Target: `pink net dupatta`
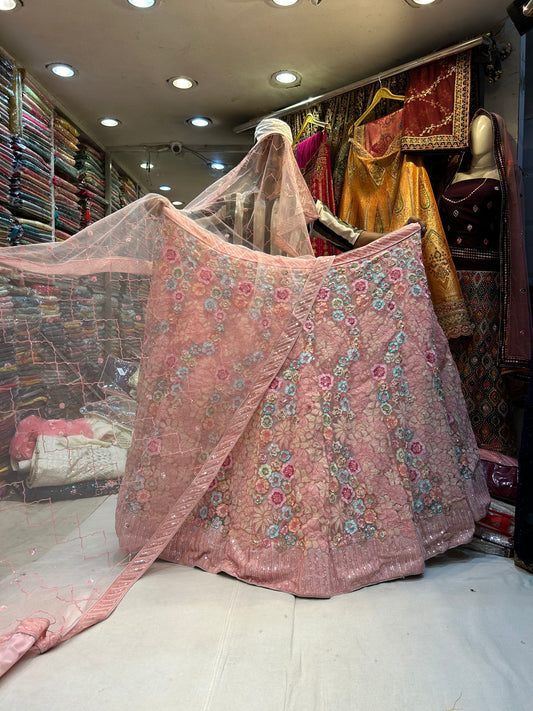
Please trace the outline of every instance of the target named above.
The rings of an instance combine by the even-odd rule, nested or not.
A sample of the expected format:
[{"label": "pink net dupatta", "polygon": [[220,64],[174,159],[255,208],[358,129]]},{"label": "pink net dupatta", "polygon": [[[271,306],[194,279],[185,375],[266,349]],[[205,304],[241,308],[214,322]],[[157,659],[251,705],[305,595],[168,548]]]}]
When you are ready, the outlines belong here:
[{"label": "pink net dupatta", "polygon": [[[2,501],[1,656],[4,671],[28,652],[44,651],[106,618],[157,556],[214,571],[221,570],[254,583],[299,594],[324,597],[390,578],[421,572],[426,558],[469,539],[488,502],[486,487],[479,477],[479,459],[455,368],[429,299],[417,226],[407,226],[366,247],[333,258],[285,257],[221,240],[208,228],[212,211],[197,215],[199,223],[151,195],[52,249],[0,251],[3,409],[9,414],[5,441],[11,441],[20,422],[31,414],[45,422],[26,445],[35,449],[30,460],[13,461]],[[50,455],[56,472],[67,456],[66,474],[88,470],[89,480],[50,484]],[[83,417],[83,434],[73,433],[65,423]],[[282,228],[283,241],[289,245],[294,230]],[[85,455],[85,466],[72,466]]]},{"label": "pink net dupatta", "polygon": [[[2,362],[7,370],[16,366],[8,393],[14,427],[32,414],[36,421],[45,423],[33,439],[23,441],[16,451],[34,447],[30,474],[23,475],[23,461],[6,479],[0,510],[2,514],[2,570],[0,620],[5,634],[0,638],[1,668],[3,673],[30,650],[43,652],[108,616],[131,585],[157,557],[210,484],[284,360],[303,324],[330,262],[269,256],[273,272],[290,263],[288,286],[278,286],[269,329],[265,328],[264,319],[251,319],[249,327],[227,339],[222,335],[233,319],[228,293],[235,278],[228,266],[231,261],[243,274],[235,305],[249,308],[261,297],[255,289],[265,270],[257,252],[221,241],[158,198],[151,195],[51,249],[46,246],[1,250],[3,340],[10,357]],[[210,377],[225,385],[214,389],[219,399],[211,428],[203,415],[190,431],[158,437],[159,428],[145,430],[151,416],[137,410],[130,386],[119,377],[132,363],[139,371],[140,400],[155,403],[159,395],[146,392],[143,370],[148,352],[155,353],[161,338],[179,321],[181,332],[194,336],[197,304],[209,317],[213,326],[189,355],[206,357],[182,393],[178,387],[184,372],[193,362],[167,351],[164,362],[177,380],[165,394],[180,398],[192,424],[198,412],[197,396],[209,390]],[[179,457],[184,479],[174,482],[163,512],[133,558],[128,544],[129,523],[114,525],[115,498],[108,487],[154,455],[158,447]],[[52,456],[58,468],[67,447],[69,462],[62,487],[50,485],[48,469],[38,471],[38,463]],[[67,420],[49,419],[70,412],[84,415],[84,435],[65,436]],[[70,485],[69,481],[73,459],[81,450],[87,454],[88,477]],[[202,245],[220,261],[216,272],[195,261],[194,244]],[[245,358],[247,364],[237,387],[232,369]],[[121,469],[120,442],[128,454],[128,464]],[[135,503],[126,504],[130,512],[140,505],[143,493],[139,490]],[[163,298],[169,321],[158,319]],[[141,290],[149,300],[135,300],[134,289]],[[27,399],[23,385],[31,380],[33,391]],[[106,380],[109,362],[116,364],[112,376]],[[213,353],[221,365],[213,371]],[[144,331],[147,319],[152,324],[149,335]],[[28,482],[41,476],[36,489]],[[78,496],[90,487],[88,499]],[[164,482],[165,471],[159,470],[159,481]],[[49,434],[57,422],[57,437]]]}]

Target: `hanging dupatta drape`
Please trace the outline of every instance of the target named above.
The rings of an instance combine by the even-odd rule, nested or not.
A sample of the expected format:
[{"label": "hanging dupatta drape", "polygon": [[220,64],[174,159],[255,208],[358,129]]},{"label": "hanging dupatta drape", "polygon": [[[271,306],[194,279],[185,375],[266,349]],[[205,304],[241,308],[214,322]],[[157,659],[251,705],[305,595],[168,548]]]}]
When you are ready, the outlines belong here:
[{"label": "hanging dupatta drape", "polygon": [[342,219],[357,227],[376,232],[385,232],[400,227],[412,214],[427,222],[427,231],[423,241],[424,262],[433,303],[440,323],[447,336],[452,338],[471,333],[471,327],[456,273],[445,237],[429,178],[420,157],[403,154],[400,149],[402,114],[401,110],[374,122],[357,127],[350,142],[350,150],[339,214]]}]

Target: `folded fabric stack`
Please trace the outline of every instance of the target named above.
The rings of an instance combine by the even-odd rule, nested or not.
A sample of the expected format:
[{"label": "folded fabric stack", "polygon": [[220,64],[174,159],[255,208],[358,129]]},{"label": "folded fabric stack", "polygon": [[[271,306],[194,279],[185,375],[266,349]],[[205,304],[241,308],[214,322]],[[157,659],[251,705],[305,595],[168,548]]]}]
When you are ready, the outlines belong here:
[{"label": "folded fabric stack", "polygon": [[56,238],[63,240],[80,230],[80,211],[78,203],[78,171],[76,167],[76,160],[79,147],[79,132],[72,124],[60,115],[54,114],[54,180],[55,216]]},{"label": "folded fabric stack", "polygon": [[517,491],[518,473],[518,461],[514,458],[499,453],[481,449],[480,453],[485,477],[491,497],[489,509],[485,518],[476,523],[474,539],[468,547],[487,553],[508,557],[513,556],[514,546],[515,508]]},{"label": "folded fabric stack", "polygon": [[14,167],[11,183],[10,203],[13,214],[31,220],[31,225],[21,221],[22,233],[18,240],[21,244],[50,241],[52,237],[51,222],[51,167],[52,125],[53,107],[39,89],[26,79],[24,83],[22,97],[22,136],[16,136],[13,141]]},{"label": "folded fabric stack", "polygon": [[14,347],[14,307],[11,297],[11,288],[9,279],[7,275],[0,273],[0,313],[1,317],[0,324],[0,482],[8,478],[9,466],[9,447],[16,425],[14,404],[17,395],[18,381]]},{"label": "folded fabric stack", "polygon": [[121,202],[120,207],[124,207],[134,201],[138,199],[139,195],[138,194],[137,188],[131,179],[126,176],[121,176],[120,192],[121,194]]},{"label": "folded fabric stack", "polygon": [[9,238],[13,225],[11,212],[8,208],[9,200],[9,195],[13,165],[12,139],[10,129],[10,102],[13,96],[12,88],[13,80],[13,64],[0,53],[0,246],[8,246]]},{"label": "folded fabric stack", "polygon": [[125,274],[121,284],[121,291],[119,299],[119,333],[121,348],[120,353],[122,358],[129,359],[136,359],[141,351],[145,324],[145,308],[149,293],[149,280],[140,278],[134,278]]},{"label": "folded fabric stack", "polygon": [[113,164],[111,166],[111,212],[114,212],[120,209],[123,205],[121,201],[121,175]]},{"label": "folded fabric stack", "polygon": [[107,203],[105,199],[105,172],[104,155],[95,148],[80,140],[76,163],[79,173],[79,179],[78,194],[81,213],[81,224],[82,228],[104,217],[106,213]]}]

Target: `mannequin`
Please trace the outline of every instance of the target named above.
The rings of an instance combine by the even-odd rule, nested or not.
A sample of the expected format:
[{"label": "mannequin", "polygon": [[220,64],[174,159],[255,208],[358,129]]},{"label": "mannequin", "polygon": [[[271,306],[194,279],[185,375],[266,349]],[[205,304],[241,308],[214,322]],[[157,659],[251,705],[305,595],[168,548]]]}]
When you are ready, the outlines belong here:
[{"label": "mannequin", "polygon": [[469,179],[480,178],[493,178],[499,180],[499,173],[496,164],[494,154],[494,132],[490,118],[484,114],[480,114],[472,122],[470,130],[470,149],[472,156],[472,161],[469,169],[465,172],[458,171],[453,180],[454,183]]},{"label": "mannequin", "polygon": [[480,112],[472,121],[470,131],[470,146],[471,162],[463,169],[462,165],[442,195],[440,209],[443,224],[474,330],[472,335],[463,337],[450,344],[452,353],[460,374],[464,393],[476,438],[480,447],[510,455],[517,454],[512,413],[512,401],[508,383],[502,372],[501,346],[505,331],[502,321],[502,274],[506,273],[503,262],[506,252],[502,247],[505,225],[503,218],[505,207],[502,185],[504,173],[497,160],[496,121],[491,114]]}]

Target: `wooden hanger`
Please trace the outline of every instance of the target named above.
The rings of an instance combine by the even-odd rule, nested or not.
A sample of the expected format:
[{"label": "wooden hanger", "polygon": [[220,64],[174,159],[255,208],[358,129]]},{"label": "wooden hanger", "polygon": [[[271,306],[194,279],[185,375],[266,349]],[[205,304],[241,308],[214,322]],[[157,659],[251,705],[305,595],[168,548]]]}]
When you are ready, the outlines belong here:
[{"label": "wooden hanger", "polygon": [[330,123],[325,122],[315,119],[313,115],[309,113],[304,120],[303,124],[300,130],[294,139],[292,146],[296,146],[307,127],[311,125],[316,126],[323,128],[331,129]]},{"label": "wooden hanger", "polygon": [[404,101],[405,96],[393,93],[386,87],[380,86],[367,109],[364,112],[353,124],[352,130],[361,124],[367,117],[375,107],[382,99],[386,99],[400,101]]}]

